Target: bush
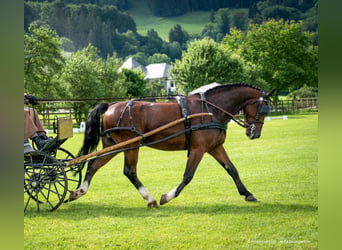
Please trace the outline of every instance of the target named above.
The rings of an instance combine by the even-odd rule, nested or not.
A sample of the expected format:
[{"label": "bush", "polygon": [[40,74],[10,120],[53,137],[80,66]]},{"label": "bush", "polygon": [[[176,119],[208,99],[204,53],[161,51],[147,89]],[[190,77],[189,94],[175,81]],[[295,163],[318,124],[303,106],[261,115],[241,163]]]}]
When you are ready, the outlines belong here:
[{"label": "bush", "polygon": [[313,98],[318,96],[318,89],[317,87],[313,87],[305,85],[303,87],[290,93],[289,96],[290,97],[294,99],[307,98]]}]

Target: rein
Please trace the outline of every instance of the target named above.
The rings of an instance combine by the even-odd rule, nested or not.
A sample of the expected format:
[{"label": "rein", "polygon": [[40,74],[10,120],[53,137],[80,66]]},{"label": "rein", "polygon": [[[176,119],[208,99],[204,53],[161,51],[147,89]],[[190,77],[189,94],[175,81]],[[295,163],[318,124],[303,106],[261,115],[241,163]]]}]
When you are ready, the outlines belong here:
[{"label": "rein", "polygon": [[206,100],[202,100],[206,103],[221,111],[231,117],[232,121],[233,120],[239,125],[244,128],[251,127],[252,125],[243,120],[242,120],[238,118],[234,115],[220,107]]},{"label": "rein", "polygon": [[[250,123],[240,119],[231,113],[218,106],[213,103],[209,102],[205,97],[204,99],[202,95],[201,97],[201,101],[212,106],[217,109],[231,117],[232,121],[233,120],[239,125],[244,128],[250,128],[255,129],[255,124],[258,123],[264,123],[263,121],[259,121],[258,119],[260,114],[263,113],[268,113],[269,111],[269,109],[267,105],[268,104],[264,105],[261,103],[264,102],[268,103],[268,100],[264,99],[266,93],[262,92],[262,96],[259,99],[247,102],[241,107],[243,108],[248,105],[251,105],[255,103],[259,102],[259,106],[254,120]],[[267,107],[267,111],[265,111],[263,110],[263,106],[265,106]]]}]

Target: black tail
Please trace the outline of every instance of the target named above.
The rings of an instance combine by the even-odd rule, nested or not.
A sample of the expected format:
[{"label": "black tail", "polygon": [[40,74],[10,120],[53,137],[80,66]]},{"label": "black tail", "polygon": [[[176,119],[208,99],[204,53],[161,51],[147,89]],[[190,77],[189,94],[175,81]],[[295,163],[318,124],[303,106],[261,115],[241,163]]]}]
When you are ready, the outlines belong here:
[{"label": "black tail", "polygon": [[95,150],[99,142],[100,138],[100,127],[101,115],[108,109],[109,105],[108,103],[100,103],[91,111],[86,122],[86,126],[85,130],[84,139],[83,145],[78,154],[78,156],[84,155],[89,153]]}]

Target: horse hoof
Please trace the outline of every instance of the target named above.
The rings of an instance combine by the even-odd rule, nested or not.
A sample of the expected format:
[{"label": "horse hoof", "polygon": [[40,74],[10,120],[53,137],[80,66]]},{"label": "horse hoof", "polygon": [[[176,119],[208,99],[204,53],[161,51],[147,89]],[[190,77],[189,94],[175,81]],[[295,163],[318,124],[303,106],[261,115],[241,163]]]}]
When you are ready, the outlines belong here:
[{"label": "horse hoof", "polygon": [[163,194],[161,197],[160,201],[160,205],[162,205],[168,202],[167,199],[167,194]]},{"label": "horse hoof", "polygon": [[250,195],[245,197],[245,201],[254,202],[258,201],[257,200],[251,193]]},{"label": "horse hoof", "polygon": [[76,198],[76,196],[74,191],[70,191],[70,194],[68,199],[63,202],[65,203],[70,202],[76,200],[75,196]]},{"label": "horse hoof", "polygon": [[156,201],[155,200],[153,201],[148,203],[148,207],[151,208],[158,208],[158,205]]},{"label": "horse hoof", "polygon": [[69,199],[64,200],[64,203],[67,203],[77,200],[77,198],[71,197],[67,198]]}]

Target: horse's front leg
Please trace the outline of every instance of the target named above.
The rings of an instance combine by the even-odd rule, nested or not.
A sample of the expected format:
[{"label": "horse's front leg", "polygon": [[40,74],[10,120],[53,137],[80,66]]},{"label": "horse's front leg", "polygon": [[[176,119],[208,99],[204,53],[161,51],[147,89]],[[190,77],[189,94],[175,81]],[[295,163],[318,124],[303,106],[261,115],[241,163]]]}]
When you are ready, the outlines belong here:
[{"label": "horse's front leg", "polygon": [[223,146],[221,145],[209,152],[224,168],[233,179],[236,185],[240,195],[244,195],[246,201],[257,201],[257,200],[246,188],[240,179],[238,172],[233,164],[230,160]]},{"label": "horse's front leg", "polygon": [[124,174],[131,182],[139,192],[143,198],[143,199],[147,200],[148,204],[148,207],[158,207],[158,205],[156,201],[150,194],[140,181],[137,176],[137,170],[138,154],[139,150],[137,149],[138,150],[134,150],[126,151],[124,154]]},{"label": "horse's front leg", "polygon": [[67,201],[72,201],[78,199],[87,193],[90,183],[97,170],[107,163],[109,160],[113,158],[116,154],[106,156],[95,159],[90,160],[88,164],[87,171],[83,182],[80,187],[75,190],[70,192],[70,195]]},{"label": "horse's front leg", "polygon": [[180,184],[175,188],[168,193],[162,195],[160,201],[160,205],[162,205],[177,197],[186,185],[188,185],[192,179],[194,175],[198,165],[200,162],[203,156],[204,152],[200,150],[196,150],[194,149],[190,151],[190,153],[189,158],[188,158],[184,175],[182,180]]}]

